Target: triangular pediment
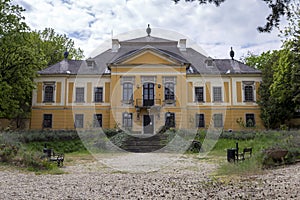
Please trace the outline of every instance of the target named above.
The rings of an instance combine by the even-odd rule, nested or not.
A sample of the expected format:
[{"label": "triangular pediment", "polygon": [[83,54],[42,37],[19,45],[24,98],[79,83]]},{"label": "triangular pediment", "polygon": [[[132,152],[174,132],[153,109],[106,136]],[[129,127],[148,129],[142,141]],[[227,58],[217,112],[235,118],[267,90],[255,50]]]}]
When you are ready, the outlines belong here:
[{"label": "triangular pediment", "polygon": [[165,50],[158,49],[149,45],[147,45],[142,48],[124,54],[114,59],[111,63],[111,64],[122,65],[130,65],[151,64],[155,64],[174,65],[182,65],[182,64],[187,62],[186,60],[179,55],[165,51]]},{"label": "triangular pediment", "polygon": [[123,61],[122,64],[129,64],[133,65],[140,64],[161,64],[170,65],[179,64],[173,59],[171,59],[167,57],[164,55],[159,54],[150,50],[146,50],[148,51],[141,52],[138,54]]}]

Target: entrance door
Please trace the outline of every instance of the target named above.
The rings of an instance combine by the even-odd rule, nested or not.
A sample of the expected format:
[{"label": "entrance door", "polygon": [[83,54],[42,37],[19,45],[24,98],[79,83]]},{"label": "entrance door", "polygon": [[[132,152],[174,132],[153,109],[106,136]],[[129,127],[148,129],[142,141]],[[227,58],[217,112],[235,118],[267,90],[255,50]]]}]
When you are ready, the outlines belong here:
[{"label": "entrance door", "polygon": [[153,115],[144,115],[143,118],[143,130],[144,134],[153,134],[154,130],[154,119]]},{"label": "entrance door", "polygon": [[153,106],[154,104],[154,84],[152,83],[144,83],[143,86],[143,106]]}]

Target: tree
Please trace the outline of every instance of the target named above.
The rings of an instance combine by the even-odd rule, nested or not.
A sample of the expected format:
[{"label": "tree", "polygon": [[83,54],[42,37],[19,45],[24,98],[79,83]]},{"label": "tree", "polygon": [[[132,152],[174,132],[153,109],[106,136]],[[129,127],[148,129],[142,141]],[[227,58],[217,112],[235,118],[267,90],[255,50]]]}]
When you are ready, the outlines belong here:
[{"label": "tree", "polygon": [[274,72],[273,65],[276,65],[278,58],[278,56],[279,52],[277,51],[270,51],[263,53],[259,56],[253,55],[248,56],[250,57],[245,58],[246,62],[246,64],[250,66],[254,66],[262,71],[262,81],[260,85],[259,92],[259,98],[258,103],[260,107],[261,111],[261,118],[263,122],[265,127],[268,129],[276,127],[277,123],[279,122],[278,119],[279,118],[278,113],[278,105],[276,104],[276,100],[271,95],[271,93],[270,88],[273,82],[273,76]]},{"label": "tree", "polygon": [[46,28],[42,31],[36,31],[32,32],[32,34],[36,34],[40,36],[40,41],[38,40],[39,47],[43,53],[45,57],[44,58],[47,62],[47,66],[49,66],[56,63],[60,61],[64,58],[63,56],[66,49],[69,53],[69,58],[76,59],[81,59],[85,56],[83,56],[83,52],[80,48],[76,49],[74,43],[74,41],[70,39],[64,34],[64,35],[56,33],[55,33],[54,29],[50,28]]},{"label": "tree", "polygon": [[[289,17],[291,13],[289,7],[291,0],[275,0],[277,1],[271,0],[261,0],[266,3],[266,4],[271,10],[271,12],[267,17],[266,19],[267,21],[263,28],[260,26],[257,28],[259,32],[271,32],[274,27],[279,27],[281,17],[285,16]],[[216,5],[216,6],[220,6],[221,4],[222,3],[226,1],[227,0],[184,0],[187,2],[199,1],[199,4],[203,4],[212,3]],[[176,3],[177,3],[181,0],[171,0],[173,1]]]},{"label": "tree", "polygon": [[56,34],[53,29],[46,29],[43,31],[30,31],[30,29],[23,20],[22,13],[24,9],[17,5],[12,5],[10,0],[0,1],[0,92],[0,117],[16,120],[18,126],[20,126],[21,118],[27,118],[30,112],[32,91],[35,87],[34,79],[37,75],[37,71],[44,68],[48,65],[63,60],[63,53],[67,48],[72,57],[79,58],[83,57],[82,50],[74,48],[74,42],[63,35]]},{"label": "tree", "polygon": [[17,32],[20,31],[28,30],[30,28],[25,24],[27,23],[23,22],[24,18],[21,14],[25,10],[21,7],[17,5],[13,5],[9,2],[12,0],[1,0],[0,3],[0,38],[4,35],[10,34],[13,31]]},{"label": "tree", "polygon": [[20,119],[27,117],[30,110],[31,102],[31,97],[32,91],[35,86],[33,80],[36,75],[37,70],[40,70],[42,66],[46,64],[44,60],[40,59],[40,54],[39,50],[35,48],[35,40],[29,32],[17,32],[10,35],[3,36],[0,40],[1,53],[0,56],[0,87],[2,91],[0,95],[0,117],[4,117],[10,119],[16,119],[17,123],[20,122]]}]

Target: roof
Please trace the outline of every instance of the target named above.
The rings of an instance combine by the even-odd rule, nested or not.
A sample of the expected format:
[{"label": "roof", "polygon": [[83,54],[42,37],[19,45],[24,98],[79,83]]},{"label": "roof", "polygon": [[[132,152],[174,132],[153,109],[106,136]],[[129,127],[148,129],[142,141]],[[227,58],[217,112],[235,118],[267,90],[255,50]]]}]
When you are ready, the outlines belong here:
[{"label": "roof", "polygon": [[122,44],[139,43],[145,43],[149,44],[154,43],[162,44],[169,43],[173,43],[177,45],[177,41],[169,40],[161,38],[150,36],[144,36],[146,37],[142,37],[129,40],[122,41],[120,42],[121,46]]},{"label": "roof", "polygon": [[110,49],[106,50],[95,57],[87,60],[92,60],[94,63],[94,67],[88,67],[86,60],[69,60],[65,59],[37,73],[45,75],[48,74],[103,74],[108,73],[107,69],[110,64],[118,64],[125,59],[138,54],[146,50],[150,50],[179,62],[188,64],[189,66],[187,73],[191,74],[259,74],[262,72],[244,64],[239,61],[230,59],[211,59],[191,48],[186,48],[186,51],[181,51],[178,47],[178,42],[161,38],[149,36],[122,41],[119,43],[120,47],[117,52],[114,52]]}]

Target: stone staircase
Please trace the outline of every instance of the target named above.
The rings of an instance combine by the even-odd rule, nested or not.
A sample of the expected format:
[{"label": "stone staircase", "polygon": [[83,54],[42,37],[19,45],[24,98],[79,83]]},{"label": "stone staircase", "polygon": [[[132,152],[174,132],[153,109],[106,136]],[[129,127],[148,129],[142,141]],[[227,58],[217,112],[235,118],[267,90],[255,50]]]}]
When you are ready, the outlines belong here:
[{"label": "stone staircase", "polygon": [[131,136],[133,135],[128,136],[122,146],[122,150],[123,149],[130,152],[142,153],[146,153],[153,152],[162,148],[167,144],[167,141],[168,135],[159,133],[155,135],[147,137],[135,136]]}]

